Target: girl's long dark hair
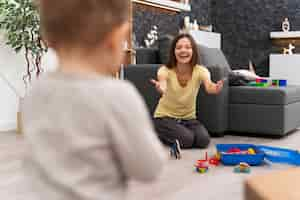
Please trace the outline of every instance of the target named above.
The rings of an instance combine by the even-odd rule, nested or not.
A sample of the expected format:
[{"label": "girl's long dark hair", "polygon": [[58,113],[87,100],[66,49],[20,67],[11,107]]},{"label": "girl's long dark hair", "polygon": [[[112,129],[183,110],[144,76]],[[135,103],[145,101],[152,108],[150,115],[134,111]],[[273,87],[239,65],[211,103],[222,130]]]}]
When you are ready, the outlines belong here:
[{"label": "girl's long dark hair", "polygon": [[177,63],[177,60],[175,55],[175,51],[176,45],[179,40],[183,38],[186,38],[190,40],[192,47],[193,54],[192,57],[190,64],[192,68],[193,67],[197,64],[199,63],[199,54],[197,46],[195,41],[191,35],[186,33],[182,33],[175,37],[171,45],[170,51],[169,54],[169,60],[166,66],[171,69],[172,68],[176,67]]}]

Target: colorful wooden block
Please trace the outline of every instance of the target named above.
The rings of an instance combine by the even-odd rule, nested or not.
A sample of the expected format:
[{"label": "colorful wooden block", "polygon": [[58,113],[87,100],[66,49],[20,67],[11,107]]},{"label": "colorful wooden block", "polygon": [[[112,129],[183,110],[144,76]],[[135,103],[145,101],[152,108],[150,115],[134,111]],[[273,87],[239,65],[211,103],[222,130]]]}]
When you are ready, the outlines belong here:
[{"label": "colorful wooden block", "polygon": [[272,82],[272,86],[278,86],[283,87],[287,86],[287,80],[285,79],[273,79]]},{"label": "colorful wooden block", "polygon": [[287,86],[287,80],[282,79],[280,80],[279,81],[279,86],[283,87]]}]

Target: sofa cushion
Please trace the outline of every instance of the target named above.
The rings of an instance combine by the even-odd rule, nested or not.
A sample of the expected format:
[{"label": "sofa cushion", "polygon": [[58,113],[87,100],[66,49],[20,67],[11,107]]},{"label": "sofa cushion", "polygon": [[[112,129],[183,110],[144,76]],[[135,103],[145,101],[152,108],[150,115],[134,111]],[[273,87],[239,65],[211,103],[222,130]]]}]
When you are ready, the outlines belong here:
[{"label": "sofa cushion", "polygon": [[206,66],[219,66],[223,67],[229,71],[227,72],[231,71],[230,65],[228,63],[226,58],[221,49],[214,48],[210,48],[200,45],[198,45],[199,55],[199,63]]},{"label": "sofa cushion", "polygon": [[290,104],[296,102],[300,102],[300,86],[294,86],[290,85],[286,87],[265,87],[267,88],[248,86],[238,86],[230,87],[229,92],[229,103],[232,104],[248,104],[271,105],[283,105]]}]

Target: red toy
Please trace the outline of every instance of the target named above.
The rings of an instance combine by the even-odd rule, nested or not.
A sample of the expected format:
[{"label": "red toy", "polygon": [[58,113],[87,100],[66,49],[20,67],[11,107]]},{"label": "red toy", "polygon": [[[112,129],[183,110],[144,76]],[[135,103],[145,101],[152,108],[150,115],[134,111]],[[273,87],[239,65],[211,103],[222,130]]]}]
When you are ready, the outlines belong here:
[{"label": "red toy", "polygon": [[216,156],[209,159],[209,164],[217,166],[220,164],[220,161]]},{"label": "red toy", "polygon": [[217,155],[211,158],[208,158],[208,155],[206,151],[205,155],[205,159],[201,160],[197,160],[197,163],[195,164],[195,168],[197,172],[202,173],[206,173],[209,168],[209,164],[212,165],[218,166],[220,162],[220,160]]},{"label": "red toy", "polygon": [[238,148],[231,148],[227,151],[225,152],[227,153],[241,153],[241,150]]},{"label": "red toy", "polygon": [[206,151],[205,158],[204,160],[197,160],[197,164],[196,162],[195,167],[196,172],[202,173],[206,173],[209,168],[208,165],[208,156]]},{"label": "red toy", "polygon": [[207,172],[208,168],[209,168],[207,164],[202,162],[200,162],[196,164],[195,167],[196,172],[203,173]]}]

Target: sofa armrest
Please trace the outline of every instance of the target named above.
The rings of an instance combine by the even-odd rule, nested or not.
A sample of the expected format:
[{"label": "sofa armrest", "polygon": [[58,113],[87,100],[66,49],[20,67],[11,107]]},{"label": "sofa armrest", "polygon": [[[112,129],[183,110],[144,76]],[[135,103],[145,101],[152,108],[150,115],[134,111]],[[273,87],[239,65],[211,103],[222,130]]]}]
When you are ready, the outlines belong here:
[{"label": "sofa armrest", "polygon": [[[223,88],[221,92],[217,95],[211,95],[207,94],[202,84],[200,89],[197,100],[197,116],[198,120],[202,122],[206,128],[207,128],[211,135],[222,136],[228,128],[228,100],[229,88],[228,79],[225,79]],[[217,82],[217,81],[228,77],[228,71],[225,67],[213,66],[211,67],[207,67],[211,74],[212,81]]]},{"label": "sofa armrest", "polygon": [[148,110],[151,116],[153,115],[155,109],[160,97],[159,93],[157,92],[155,88],[150,81],[150,79],[155,79],[157,75],[157,70],[160,65],[156,64],[138,64],[136,65],[128,65],[128,66],[124,68],[124,78],[134,84],[143,98],[144,98]]}]

